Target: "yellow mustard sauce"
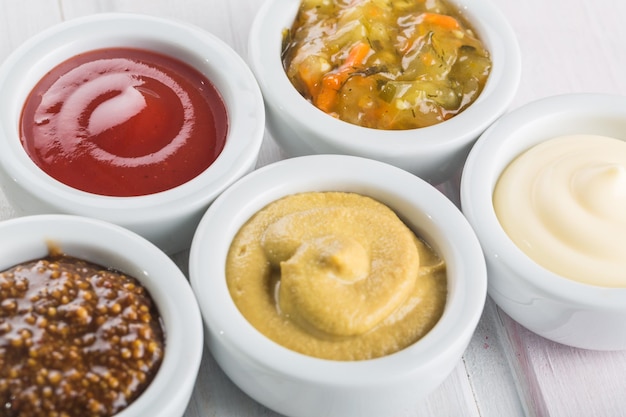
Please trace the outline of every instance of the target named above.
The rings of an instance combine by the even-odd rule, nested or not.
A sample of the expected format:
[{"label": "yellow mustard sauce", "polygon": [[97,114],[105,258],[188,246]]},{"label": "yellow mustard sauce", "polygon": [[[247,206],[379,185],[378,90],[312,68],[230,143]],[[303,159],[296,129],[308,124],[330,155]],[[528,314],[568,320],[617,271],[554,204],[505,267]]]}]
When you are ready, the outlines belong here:
[{"label": "yellow mustard sauce", "polygon": [[258,212],[241,228],[231,244],[226,263],[226,279],[233,301],[247,320],[264,335],[287,348],[312,356],[338,360],[362,360],[386,355],[402,349],[423,337],[436,323],[442,315],[447,295],[447,281],[445,263],[428,245],[416,237],[391,209],[377,201],[359,194],[335,192],[313,192],[292,195],[273,202]]}]

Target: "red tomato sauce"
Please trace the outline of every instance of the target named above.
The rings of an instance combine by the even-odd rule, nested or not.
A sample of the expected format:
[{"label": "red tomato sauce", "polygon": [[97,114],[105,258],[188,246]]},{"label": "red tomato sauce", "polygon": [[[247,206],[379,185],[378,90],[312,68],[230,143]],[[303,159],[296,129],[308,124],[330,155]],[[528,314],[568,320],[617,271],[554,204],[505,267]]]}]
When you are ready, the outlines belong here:
[{"label": "red tomato sauce", "polygon": [[20,125],[21,141],[30,158],[46,173],[66,185],[91,193],[112,196],[134,196],[151,194],[171,189],[196,177],[214,162],[224,148],[228,127],[227,112],[220,94],[212,83],[201,73],[184,62],[162,54],[142,49],[122,48],[111,48],[91,51],[73,57],[57,66],[44,76],[31,92],[24,105]]}]

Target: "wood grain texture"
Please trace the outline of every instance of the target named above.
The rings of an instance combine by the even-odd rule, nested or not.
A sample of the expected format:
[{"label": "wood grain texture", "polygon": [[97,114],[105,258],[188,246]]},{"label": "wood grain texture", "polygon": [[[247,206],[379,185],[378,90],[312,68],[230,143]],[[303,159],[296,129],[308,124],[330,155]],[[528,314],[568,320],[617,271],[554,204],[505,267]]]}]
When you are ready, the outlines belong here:
[{"label": "wood grain texture", "polygon": [[[576,349],[550,342],[530,332],[512,320],[488,299],[482,318],[464,356],[448,379],[415,409],[407,411],[402,417],[432,416],[505,417],[527,416],[576,417],[596,416],[611,417],[626,416],[626,352],[595,352]],[[509,21],[517,35],[522,53],[522,76],[519,90],[510,109],[546,96],[574,92],[599,92],[626,95],[626,79],[623,75],[626,67],[626,3],[619,0],[526,0],[493,0]],[[226,42],[246,60],[248,31],[262,0],[132,0],[1,0],[0,5],[0,63],[27,38],[60,21],[94,13],[111,12],[144,13],[181,20],[203,28]],[[222,372],[206,349],[201,371],[185,417],[277,416],[242,393]],[[259,156],[258,167],[286,157],[267,133]],[[0,190],[0,220],[14,217],[15,213]],[[186,274],[188,252],[172,256]],[[454,186],[445,190],[454,194]],[[449,195],[455,202],[458,196]]]},{"label": "wood grain texture", "polygon": [[[626,61],[626,26],[624,22],[626,3],[618,0],[583,1],[548,1],[532,0],[524,2],[505,0],[494,0],[507,17],[517,35],[522,55],[522,75],[519,90],[512,105],[512,109],[541,98],[558,94],[587,92],[626,95],[626,79],[624,72]],[[572,348],[548,341],[522,327],[497,309],[495,319],[500,321],[500,341],[507,356],[527,416],[577,417],[594,416],[618,417],[626,415],[626,352],[596,352]]]},{"label": "wood grain texture", "polygon": [[559,94],[579,92],[593,92],[615,94],[626,94],[626,80],[623,69],[626,62],[626,26],[623,21],[626,14],[626,2],[619,0],[575,0],[571,1],[559,0],[544,1],[540,0],[515,1],[510,0],[492,0],[502,10],[516,33],[522,54],[522,76],[519,90],[513,103],[512,108],[543,97]]}]

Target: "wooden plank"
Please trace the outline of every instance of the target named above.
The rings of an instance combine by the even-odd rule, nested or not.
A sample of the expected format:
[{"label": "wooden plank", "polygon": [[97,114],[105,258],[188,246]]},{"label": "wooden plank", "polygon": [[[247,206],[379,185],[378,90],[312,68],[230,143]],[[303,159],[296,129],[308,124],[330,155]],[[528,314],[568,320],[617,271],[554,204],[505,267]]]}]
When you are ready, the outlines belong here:
[{"label": "wooden plank", "polygon": [[[260,3],[255,0],[246,0],[227,2],[186,1],[182,7],[166,0],[106,1],[61,0],[61,12],[57,8],[51,23],[42,25],[44,27],[62,19],[69,19],[92,13],[116,11],[146,13],[183,20],[199,26],[213,33],[228,43],[245,59],[247,52],[247,42],[248,30]],[[192,417],[209,415],[230,416],[266,415],[271,417],[276,415],[247,397],[232,384],[221,371],[209,354],[205,352],[203,363],[193,397],[186,415]],[[480,374],[470,383],[468,376],[473,367],[466,364],[485,360],[490,361],[488,355],[475,355],[468,361],[460,361],[452,375],[415,410],[406,414],[412,416],[456,416],[460,415],[479,416],[474,389],[484,383],[483,378],[494,379],[486,374]],[[285,157],[268,134],[259,158],[259,167]],[[18,16],[19,20],[23,20],[27,10],[14,3],[14,7],[6,11],[2,16]],[[24,32],[19,27],[7,27],[7,33],[22,35],[30,32],[35,33],[41,28],[36,26]],[[174,259],[186,272],[187,253],[174,255]],[[10,208],[0,197],[0,207],[6,207],[5,212],[0,213],[4,218],[11,217]],[[14,45],[2,42],[3,47],[10,51]],[[472,345],[482,346],[482,342],[473,340]],[[518,414],[511,412],[502,414],[513,416]],[[498,383],[494,387],[500,388],[504,384]],[[505,404],[504,408],[510,411],[510,407]],[[482,347],[472,349],[478,352]],[[494,365],[485,365],[493,369]]]},{"label": "wooden plank", "polygon": [[[0,4],[0,63],[4,62],[11,52],[25,41],[32,36],[62,20],[60,10],[57,3],[49,0],[2,0]],[[1,189],[0,190],[0,220],[15,217],[16,214],[14,210],[8,203]]]},{"label": "wooden plank", "polygon": [[[452,376],[410,416],[514,416],[526,414],[533,416],[576,416],[581,415],[626,416],[626,353],[582,351],[546,341],[518,325],[488,301],[484,314],[462,362],[458,364]],[[626,27],[622,23],[626,10],[626,2],[601,0],[591,3],[580,0],[546,2],[542,0],[515,1],[493,0],[502,9],[517,33],[523,56],[523,70],[520,88],[511,108],[541,97],[568,92],[589,91],[626,94],[626,78],[622,74],[626,64]],[[166,0],[59,0],[1,0],[0,5],[0,62],[25,39],[59,21],[92,13],[115,11],[146,13],[184,20],[208,30],[228,43],[245,59],[247,52],[247,31],[260,4],[260,0],[216,1],[187,0],[179,3]],[[224,375],[206,351],[202,368],[186,417],[221,416],[276,415],[245,396]],[[259,159],[259,167],[285,157],[267,134]],[[0,220],[15,215],[0,191]],[[174,256],[175,260],[186,270],[187,253]]]},{"label": "wooden plank", "polygon": [[509,349],[515,359],[513,363],[514,370],[520,382],[528,407],[528,415],[561,417],[578,416],[609,416],[613,417],[626,416],[626,351],[604,352],[578,349],[549,341],[531,332],[514,321],[501,311],[500,316],[507,331],[502,340],[508,340],[511,345]]},{"label": "wooden plank", "polygon": [[512,109],[535,99],[552,95],[575,92],[594,92],[614,94],[626,94],[626,79],[623,75],[623,65],[626,61],[626,27],[623,22],[626,11],[626,2],[614,0],[599,0],[588,2],[584,0],[560,1],[529,0],[525,1],[499,0],[492,0],[505,15],[516,33],[522,54],[522,73],[519,91],[512,105]]},{"label": "wooden plank", "polygon": [[120,0],[98,1],[70,0],[61,0],[64,16],[68,19],[92,13],[107,12],[119,12],[142,13],[181,20],[200,27],[214,34],[229,44],[238,52],[245,52],[247,45],[247,37],[248,29],[257,10],[261,3],[253,0],[225,1],[193,1],[175,2],[168,0],[136,0],[131,2]]},{"label": "wooden plank", "polygon": [[251,416],[268,417],[280,417],[280,415],[264,407],[249,397],[231,382],[219,367],[207,349],[205,349],[202,361],[201,368],[191,401],[184,417],[207,417],[212,416],[247,417]]},{"label": "wooden plank", "polygon": [[3,62],[6,57],[19,45],[32,36],[44,29],[62,20],[61,12],[58,6],[57,2],[46,0],[4,0],[0,2],[0,36],[2,36],[0,44],[0,62]]},{"label": "wooden plank", "polygon": [[[236,387],[221,370],[208,351],[205,350],[201,369],[195,389],[185,417],[216,416],[242,417],[255,416],[280,417],[278,414],[266,408],[250,398]],[[462,362],[455,369],[452,376],[445,381],[439,389],[434,392],[414,410],[410,410],[403,414],[389,417],[405,417],[450,416],[479,417],[480,415],[475,405],[474,399],[468,386],[465,368]],[[501,415],[512,416],[517,415],[508,413]]]},{"label": "wooden plank", "polygon": [[475,332],[472,340],[464,356],[464,362],[475,399],[481,416],[520,416],[525,414],[525,408],[517,388],[516,376],[512,371],[507,352],[511,345],[502,342],[503,325],[498,316],[497,305],[488,297],[483,315]]},{"label": "wooden plank", "polygon": [[[512,106],[514,108],[541,97],[572,92],[594,92],[626,95],[626,79],[623,75],[623,69],[626,65],[626,28],[623,24],[623,18],[626,14],[626,3],[609,0],[599,0],[591,3],[579,0],[571,2],[534,0],[519,2],[507,0],[494,0],[509,19],[518,37],[522,53],[523,65],[520,88]],[[550,342],[525,329],[497,309],[498,332],[519,389],[524,407],[528,416],[626,416],[626,352],[596,352],[577,349]]]},{"label": "wooden plank", "polygon": [[[441,386],[428,396],[424,402],[418,405],[418,407],[402,417],[441,416],[445,416],[454,417],[458,416],[471,417],[478,417],[481,415],[477,406],[472,390],[467,369],[465,365],[465,361],[461,359],[450,376],[443,382]],[[517,414],[506,414],[512,417]]]}]

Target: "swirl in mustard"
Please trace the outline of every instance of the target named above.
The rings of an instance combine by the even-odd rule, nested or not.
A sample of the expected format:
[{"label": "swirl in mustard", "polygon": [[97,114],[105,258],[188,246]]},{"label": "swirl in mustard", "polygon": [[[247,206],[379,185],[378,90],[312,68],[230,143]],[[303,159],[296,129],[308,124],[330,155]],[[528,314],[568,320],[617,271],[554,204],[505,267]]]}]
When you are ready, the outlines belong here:
[{"label": "swirl in mustard", "polygon": [[419,339],[433,326],[442,314],[446,296],[445,266],[442,260],[403,223],[391,209],[375,200],[355,193],[318,192],[292,195],[273,202],[255,215],[243,226],[233,241],[227,260],[227,280],[232,297],[242,314],[260,331],[273,340],[291,349],[314,356],[343,360],[364,359],[392,353]]}]

